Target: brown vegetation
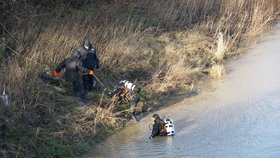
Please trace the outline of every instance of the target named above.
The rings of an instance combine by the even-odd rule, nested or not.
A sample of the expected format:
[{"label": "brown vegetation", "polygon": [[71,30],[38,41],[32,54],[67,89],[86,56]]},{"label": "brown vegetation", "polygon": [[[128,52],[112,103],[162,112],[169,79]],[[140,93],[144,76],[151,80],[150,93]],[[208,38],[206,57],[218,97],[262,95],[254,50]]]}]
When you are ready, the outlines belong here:
[{"label": "brown vegetation", "polygon": [[1,29],[2,45],[0,57],[1,67],[0,89],[6,86],[10,101],[9,107],[0,104],[0,129],[5,129],[0,137],[3,138],[0,155],[6,157],[74,157],[86,151],[88,146],[95,141],[97,137],[102,137],[123,126],[129,118],[129,114],[125,112],[126,105],[121,106],[122,114],[105,106],[109,100],[100,90],[89,95],[92,101],[88,107],[82,107],[78,105],[76,99],[71,94],[71,87],[62,81],[62,86],[67,90],[66,94],[58,92],[51,87],[38,81],[38,75],[43,72],[52,71],[59,61],[70,55],[74,49],[78,47],[86,36],[92,38],[97,48],[102,65],[102,70],[96,74],[106,87],[110,88],[120,79],[136,80],[143,88],[141,94],[145,103],[138,111],[139,113],[146,112],[148,107],[153,107],[153,99],[164,94],[181,91],[190,91],[200,81],[210,77],[218,78],[222,76],[224,60],[240,53],[240,49],[245,47],[256,37],[273,26],[280,14],[280,4],[279,0],[182,0],[160,0],[156,2],[146,0],[105,1],[91,1],[87,3],[83,1],[61,1],[57,3],[47,0],[43,0],[39,2],[28,1],[22,2],[16,0],[12,1],[1,1]]}]

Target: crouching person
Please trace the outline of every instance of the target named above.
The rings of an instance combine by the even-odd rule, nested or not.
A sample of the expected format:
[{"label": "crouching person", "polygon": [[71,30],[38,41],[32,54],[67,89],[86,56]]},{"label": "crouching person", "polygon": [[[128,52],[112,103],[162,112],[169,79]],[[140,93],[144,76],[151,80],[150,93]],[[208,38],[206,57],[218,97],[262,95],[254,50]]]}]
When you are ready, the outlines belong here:
[{"label": "crouching person", "polygon": [[151,134],[149,138],[151,139],[155,137],[156,136],[163,136],[167,135],[167,131],[165,127],[165,123],[163,119],[162,120],[158,114],[155,114],[152,116],[153,120],[153,126]]},{"label": "crouching person", "polygon": [[58,65],[54,73],[53,74],[54,76],[58,76],[61,70],[65,68],[65,74],[64,74],[66,82],[72,82],[73,86],[73,90],[75,93],[80,99],[80,104],[81,102],[84,106],[85,105],[89,102],[88,101],[86,98],[86,93],[83,86],[82,78],[82,74],[93,74],[93,71],[90,71],[82,66],[81,58],[81,54],[77,51],[76,51],[73,56],[65,59]]},{"label": "crouching person", "polygon": [[117,86],[115,86],[114,90],[108,93],[109,96],[112,97],[116,95],[121,100],[126,100],[128,103],[130,107],[130,111],[133,119],[134,119],[135,122],[139,121],[136,115],[136,113],[135,109],[140,100],[140,96],[139,94],[141,89],[140,88],[140,87],[134,84],[133,83],[126,80],[121,80]]}]

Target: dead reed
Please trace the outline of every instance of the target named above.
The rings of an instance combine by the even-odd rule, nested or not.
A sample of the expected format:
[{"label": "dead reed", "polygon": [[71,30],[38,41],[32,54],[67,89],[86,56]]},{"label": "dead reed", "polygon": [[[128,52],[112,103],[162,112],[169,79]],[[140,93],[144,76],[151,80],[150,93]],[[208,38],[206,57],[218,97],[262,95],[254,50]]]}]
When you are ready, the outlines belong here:
[{"label": "dead reed", "polygon": [[[20,157],[74,157],[86,151],[91,143],[96,141],[97,137],[102,137],[99,133],[111,133],[116,129],[122,127],[128,118],[126,114],[122,114],[111,106],[105,107],[109,99],[97,92],[90,98],[94,101],[87,107],[80,107],[77,103],[76,98],[71,97],[71,87],[62,81],[67,93],[60,93],[54,90],[52,86],[46,85],[38,81],[38,75],[43,72],[52,72],[57,64],[66,57],[71,55],[74,49],[80,46],[85,37],[90,37],[96,45],[102,65],[102,71],[95,73],[107,88],[111,88],[120,79],[136,80],[143,87],[142,96],[148,101],[159,94],[183,90],[190,90],[201,80],[208,77],[222,78],[224,60],[238,54],[237,50],[246,47],[256,37],[269,30],[280,14],[280,0],[238,0],[234,1],[226,0],[160,0],[156,2],[139,0],[122,3],[113,3],[109,5],[91,6],[82,6],[79,10],[67,7],[58,8],[52,11],[45,11],[44,15],[33,16],[36,10],[32,10],[32,14],[16,15],[12,27],[6,29],[7,24],[3,23],[5,41],[0,55],[1,67],[0,90],[6,85],[11,104],[8,108],[0,104],[1,112],[0,117],[5,119],[6,131],[6,147],[2,149],[0,155]],[[125,110],[125,105],[120,110]]]}]

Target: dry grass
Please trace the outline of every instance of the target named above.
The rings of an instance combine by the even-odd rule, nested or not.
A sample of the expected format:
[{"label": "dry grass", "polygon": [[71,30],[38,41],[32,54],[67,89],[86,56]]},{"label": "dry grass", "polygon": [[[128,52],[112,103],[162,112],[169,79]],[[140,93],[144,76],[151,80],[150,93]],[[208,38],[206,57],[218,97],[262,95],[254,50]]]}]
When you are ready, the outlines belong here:
[{"label": "dry grass", "polygon": [[144,9],[148,12],[149,16],[156,16],[159,20],[160,23],[170,28],[175,27],[173,26],[185,27],[189,26],[194,23],[200,21],[206,20],[209,16],[219,16],[219,10],[223,4],[223,0],[195,0],[197,1],[191,0],[160,0],[155,3],[151,1],[138,1],[137,6]]},{"label": "dry grass", "polygon": [[[62,8],[43,15],[33,16],[37,11],[33,11],[28,20],[22,20],[28,16],[15,15],[13,27],[9,30],[5,30],[6,48],[13,49],[9,51],[3,51],[0,56],[1,64],[0,71],[2,75],[0,79],[0,90],[6,85],[10,99],[10,106],[5,108],[1,105],[7,112],[0,115],[8,120],[6,124],[7,128],[7,147],[3,150],[7,155],[22,157],[42,156],[49,157],[62,156],[73,157],[81,152],[85,152],[93,137],[97,138],[101,132],[110,133],[115,129],[121,127],[127,121],[126,106],[121,106],[117,109],[111,105],[105,107],[110,100],[98,91],[90,97],[94,102],[88,107],[79,107],[76,98],[71,97],[71,87],[62,81],[62,86],[68,91],[64,93],[59,93],[50,86],[38,82],[38,76],[41,72],[52,71],[61,60],[70,55],[75,48],[79,47],[85,37],[90,37],[94,42],[98,50],[98,54],[102,63],[102,72],[96,72],[99,79],[104,83],[107,88],[111,88],[119,79],[137,80],[143,88],[143,98],[150,99],[161,94],[182,90],[189,90],[204,77],[221,78],[223,73],[223,63],[225,58],[234,55],[234,51],[245,46],[256,37],[271,27],[280,14],[280,2],[276,0],[238,0],[234,1],[226,0],[175,0],[160,0],[155,3],[151,1],[144,1],[140,0],[129,6],[135,6],[132,10],[126,8],[119,4],[104,6],[92,9],[96,11],[66,9]],[[7,57],[6,52],[13,54]],[[5,28],[7,24],[2,24]]]},{"label": "dry grass", "polygon": [[209,75],[214,78],[217,79],[221,78],[223,73],[224,73],[224,66],[219,64],[215,64],[213,65],[212,65],[209,71]]}]

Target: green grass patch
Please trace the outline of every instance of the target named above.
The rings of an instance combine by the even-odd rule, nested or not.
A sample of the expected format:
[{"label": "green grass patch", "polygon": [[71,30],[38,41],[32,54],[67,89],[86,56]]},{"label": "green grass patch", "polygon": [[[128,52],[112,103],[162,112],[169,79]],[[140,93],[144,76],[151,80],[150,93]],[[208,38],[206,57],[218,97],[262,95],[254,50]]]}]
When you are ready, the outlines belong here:
[{"label": "green grass patch", "polygon": [[64,140],[51,137],[48,139],[42,139],[41,142],[42,143],[40,147],[39,149],[38,147],[38,156],[44,158],[49,158],[58,157],[63,158],[61,157],[69,158],[73,157],[74,158],[76,154],[77,156],[78,151],[76,151],[72,148],[73,146],[64,141]]}]

